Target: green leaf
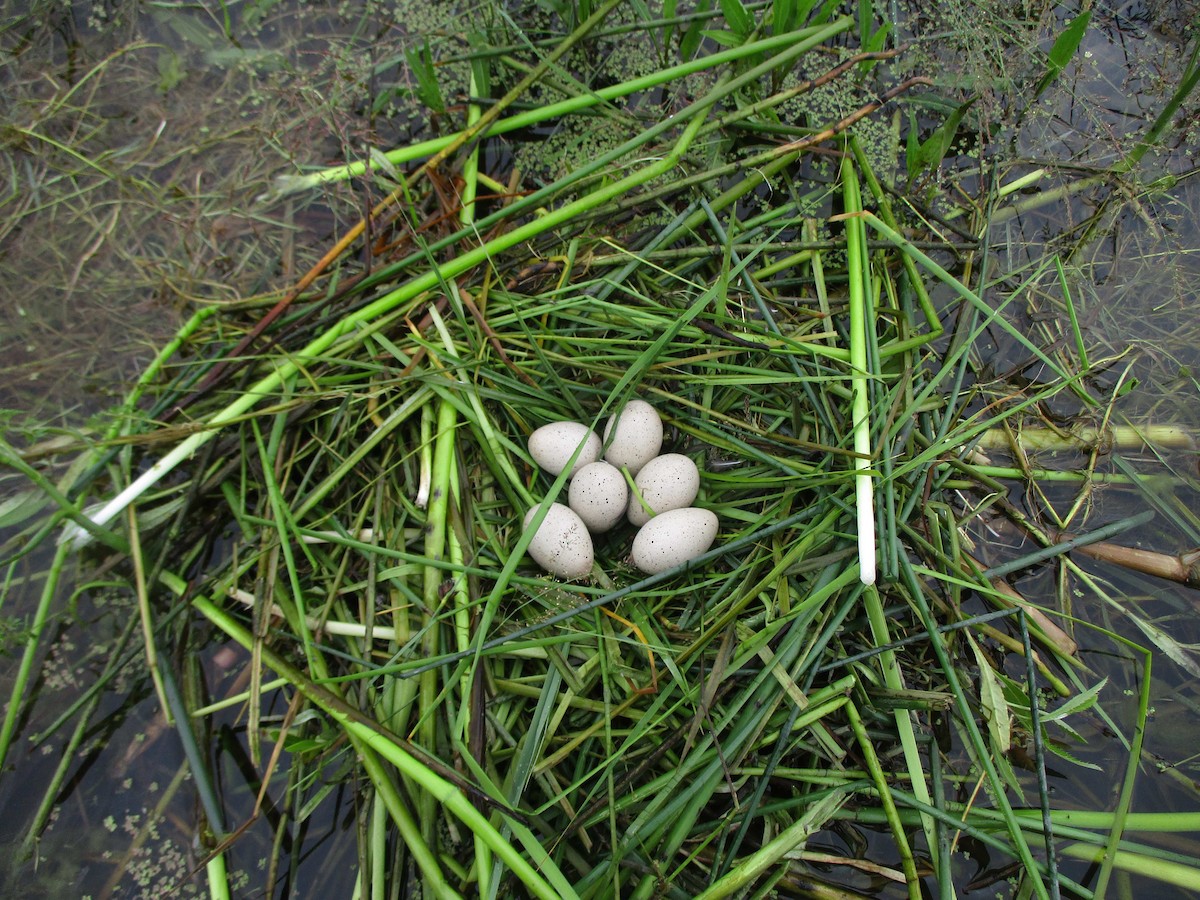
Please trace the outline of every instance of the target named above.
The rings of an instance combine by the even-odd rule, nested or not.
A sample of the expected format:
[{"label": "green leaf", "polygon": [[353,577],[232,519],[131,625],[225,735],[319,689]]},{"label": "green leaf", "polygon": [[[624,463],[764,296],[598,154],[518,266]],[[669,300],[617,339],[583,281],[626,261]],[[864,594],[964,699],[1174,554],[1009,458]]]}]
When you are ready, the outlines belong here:
[{"label": "green leaf", "polygon": [[[490,70],[489,59],[485,53],[472,54],[471,61],[471,68],[474,85],[474,98],[482,99],[490,97],[491,93]],[[486,34],[476,31],[468,34],[468,43],[474,50],[481,51],[485,50],[488,46]]]},{"label": "green leaf", "polygon": [[[876,52],[883,49],[892,28],[891,23],[886,23],[871,34],[863,44],[863,51],[868,52]],[[879,60],[872,59],[860,62],[857,69],[861,75],[865,75],[873,68],[879,64]]]},{"label": "green leaf", "polygon": [[[678,0],[666,0],[663,4],[661,18],[668,21],[676,17],[676,13]],[[670,37],[674,30],[673,26],[664,25],[661,30],[661,38],[664,47],[668,46]]]},{"label": "green leaf", "polygon": [[703,14],[711,10],[711,0],[703,0],[697,6],[696,13],[698,14],[684,33],[680,40],[680,54],[682,59],[689,60],[694,59],[699,49],[703,33]]},{"label": "green leaf", "polygon": [[871,0],[859,0],[858,7],[858,19],[860,44],[865,45],[868,43],[871,31],[871,26],[874,16],[873,5]]},{"label": "green leaf", "polygon": [[1022,790],[1021,783],[1017,776],[1007,755],[997,753],[992,756],[992,761],[1000,777],[1010,788],[1015,793],[1019,795]]},{"label": "green leaf", "polygon": [[285,750],[290,753],[298,755],[320,750],[328,746],[327,742],[310,738],[298,738],[288,737],[285,741]]},{"label": "green leaf", "polygon": [[445,112],[445,106],[437,79],[432,59],[432,53],[427,39],[421,48],[412,48],[406,51],[406,57],[410,70],[417,82],[416,94],[419,100],[434,113],[441,114]]},{"label": "green leaf", "polygon": [[782,34],[797,28],[797,7],[796,0],[776,0],[773,6],[772,29],[774,34]]},{"label": "green leaf", "polygon": [[157,7],[151,14],[156,21],[179,37],[181,41],[199,50],[211,50],[228,42],[227,35],[222,31],[215,31],[211,26],[213,21],[203,18],[194,18],[180,7],[176,8]]},{"label": "green leaf", "polygon": [[[940,164],[951,147],[965,113],[978,100],[976,96],[957,107],[943,123],[924,141],[913,151],[912,146],[914,129],[910,127],[906,157],[907,168],[910,178],[923,171],[936,169]],[[915,127],[915,118],[909,120]]]},{"label": "green leaf", "polygon": [[747,37],[754,28],[754,19],[739,0],[720,0],[720,6],[725,19],[731,30],[741,38]]},{"label": "green leaf", "polygon": [[184,80],[186,73],[180,56],[168,48],[164,48],[157,53],[156,63],[159,77],[158,82],[158,89],[166,94]]},{"label": "green leaf", "polygon": [[905,157],[907,174],[910,181],[920,173],[919,158],[920,146],[918,134],[919,128],[915,114],[910,108],[909,113],[909,127],[906,139],[906,148]]},{"label": "green leaf", "polygon": [[810,25],[814,25],[823,24],[831,20],[834,13],[840,8],[841,0],[826,0],[814,18]]},{"label": "green leaf", "polygon": [[1146,637],[1154,643],[1165,655],[1195,678],[1200,678],[1200,665],[1190,648],[1182,644],[1165,631],[1151,622],[1131,613],[1130,618]]},{"label": "green leaf", "polygon": [[994,748],[1001,756],[1011,748],[1012,739],[1012,717],[999,679],[990,662],[972,636],[968,639],[976,659],[979,670],[981,708],[987,724]]},{"label": "green leaf", "polygon": [[1062,72],[1075,54],[1090,23],[1091,10],[1086,10],[1069,22],[1066,28],[1057,38],[1049,53],[1047,72],[1043,76],[1035,91],[1035,97],[1040,96],[1045,90]]},{"label": "green leaf", "polygon": [[403,181],[403,176],[397,168],[387,157],[383,152],[372,146],[369,149],[369,153],[372,167],[382,172],[395,183],[399,183]]},{"label": "green leaf", "polygon": [[[863,49],[867,52],[876,52],[883,49],[888,36],[891,32],[892,28],[891,23],[886,23],[878,29],[873,32],[865,43]],[[878,60],[869,60],[868,63],[877,64]]]},{"label": "green leaf", "polygon": [[0,528],[11,528],[25,521],[49,505],[49,500],[43,492],[32,489],[16,492],[0,502]]},{"label": "green leaf", "polygon": [[1041,717],[1042,722],[1058,721],[1070,715],[1087,710],[1093,707],[1097,701],[1099,693],[1107,683],[1108,678],[1104,678],[1094,686],[1068,699],[1055,710],[1042,712]]},{"label": "green leaf", "polygon": [[792,29],[804,27],[808,24],[815,24],[826,20],[819,15],[814,23],[808,23],[809,16],[820,0],[799,0],[791,18],[792,24]]},{"label": "green leaf", "polygon": [[743,38],[731,32],[722,30],[703,30],[702,35],[720,45],[728,47],[734,47],[742,45],[745,42]]},{"label": "green leaf", "polygon": [[1099,771],[1103,771],[1103,768],[1099,765],[1087,762],[1076,757],[1072,754],[1058,741],[1045,741],[1044,746],[1051,752],[1057,756],[1075,765],[1088,769]]}]

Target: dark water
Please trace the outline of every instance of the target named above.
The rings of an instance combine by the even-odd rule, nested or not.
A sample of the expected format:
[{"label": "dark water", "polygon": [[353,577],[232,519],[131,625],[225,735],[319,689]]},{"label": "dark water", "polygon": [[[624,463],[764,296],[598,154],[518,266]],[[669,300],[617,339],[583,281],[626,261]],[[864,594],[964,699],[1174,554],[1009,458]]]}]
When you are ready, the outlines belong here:
[{"label": "dark water", "polygon": [[[0,405],[12,410],[5,438],[19,446],[35,425],[59,427],[64,436],[108,426],[107,410],[182,322],[202,303],[244,303],[295,278],[360,206],[350,191],[263,208],[253,202],[281,171],[359,156],[366,145],[388,147],[411,139],[426,123],[415,105],[394,90],[414,37],[451,28],[434,4],[241,4],[223,8],[120,4],[7,3],[2,11],[0,105],[10,126],[4,146],[5,222],[0,227]],[[135,611],[131,600],[98,582],[71,596],[69,577],[55,604],[30,707],[0,780],[0,892],[13,897],[123,896],[191,896],[205,891],[196,832],[199,806],[177,732],[165,724],[144,673],[139,632],[132,631],[84,732],[72,738],[73,720],[36,742],[108,667]],[[1157,189],[1113,198],[1113,191],[1082,193],[998,224],[992,230],[997,272],[1019,272],[1055,249],[1070,271],[1085,333],[1118,356],[1107,384],[1141,383],[1120,406],[1125,415],[1200,427],[1196,309],[1200,278],[1197,100],[1190,99],[1162,151],[1150,153],[1139,170],[1141,185],[1162,177]],[[925,37],[979,12],[951,4],[899,17],[929,63],[983,87],[979,103],[1011,108],[1012,120],[988,152],[1014,160],[1007,178],[1053,163],[1068,165],[1033,187],[1027,199],[1118,160],[1161,107],[1181,72],[1195,8],[1183,3],[1099,5],[1079,53],[1043,100],[1008,97],[993,74],[1044,49],[1073,10],[1043,10],[1039,27],[995,24],[992,43],[970,58]],[[1196,679],[1166,659],[1155,659],[1152,724],[1134,806],[1138,811],[1200,809]],[[276,830],[289,812],[268,804],[252,823],[258,777],[246,756],[237,706],[211,717],[217,750],[210,762],[225,787],[224,828],[247,827],[230,854],[236,896],[260,896]],[[282,857],[275,893],[299,897],[349,897],[356,864],[354,799],[334,790]],[[1101,773],[1059,764],[1053,791],[1088,808],[1110,808],[1124,757],[1099,716],[1074,723],[1090,742],[1070,750]],[[1110,592],[1185,645],[1200,645],[1195,592],[1164,583],[1148,597],[1143,582],[1096,565]],[[19,630],[37,599],[47,558],[37,555],[13,565],[0,612],[6,632]],[[1134,659],[1107,640],[1081,629],[1082,659],[1119,691],[1137,691],[1141,672]],[[243,659],[233,648],[203,647],[198,679],[210,698],[236,693]],[[67,748],[71,754],[49,823],[27,859],[23,841]],[[1080,613],[1139,643],[1148,639],[1115,609],[1081,597]],[[8,696],[21,648],[10,639],[0,660],[0,689]],[[1028,597],[1054,597],[1042,573],[1018,583]],[[1193,834],[1172,836],[1173,849],[1200,857],[1200,845]],[[1114,701],[1108,711],[1126,731],[1132,721],[1130,705]],[[1128,500],[1099,497],[1112,519],[1127,513]],[[1182,540],[1176,531],[1137,535],[1147,543]],[[1165,887],[1129,887],[1134,896],[1172,896]],[[5,476],[0,488],[9,497],[24,489],[20,478]],[[1087,866],[1063,863],[1072,876],[1087,882]],[[337,784],[337,766],[308,776]],[[993,366],[1003,372],[1006,347],[998,341]],[[59,475],[70,454],[46,463]],[[1033,329],[1043,310],[1023,311]],[[186,623],[173,626],[186,648]],[[283,796],[282,780],[267,795]]]}]

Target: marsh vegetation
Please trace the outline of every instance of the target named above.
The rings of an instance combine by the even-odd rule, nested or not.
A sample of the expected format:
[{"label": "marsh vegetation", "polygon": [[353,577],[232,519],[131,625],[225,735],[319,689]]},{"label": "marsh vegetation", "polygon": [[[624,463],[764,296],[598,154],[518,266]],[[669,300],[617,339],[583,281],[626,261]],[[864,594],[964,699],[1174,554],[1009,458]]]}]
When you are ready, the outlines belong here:
[{"label": "marsh vegetation", "polygon": [[[23,896],[910,896],[1102,897],[1196,893],[1197,568],[1197,188],[1199,39],[1188,7],[772,2],[314,5],[259,1],[224,5],[8,3],[2,21],[4,362],[2,674],[7,701],[0,737],[5,889]],[[667,425],[667,448],[698,463],[701,505],[721,523],[711,551],[649,578],[628,563],[630,528],[599,537],[591,575],[560,582],[529,562],[525,513],[567,495],[567,477],[538,472],[525,441],[542,424],[571,419],[596,428],[634,396],[653,404]]]}]

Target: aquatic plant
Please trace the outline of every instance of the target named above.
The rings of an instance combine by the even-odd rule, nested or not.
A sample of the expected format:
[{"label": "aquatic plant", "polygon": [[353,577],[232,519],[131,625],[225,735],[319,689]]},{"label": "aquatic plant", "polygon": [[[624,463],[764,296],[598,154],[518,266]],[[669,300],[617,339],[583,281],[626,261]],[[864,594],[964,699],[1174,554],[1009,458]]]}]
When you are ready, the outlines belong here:
[{"label": "aquatic plant", "polygon": [[[1182,884],[1197,878],[1187,859],[1129,842],[1132,802],[1150,703],[1150,653],[1110,625],[1102,633],[1140,665],[1135,714],[1117,723],[1076,651],[1073,608],[1032,602],[1004,577],[1050,561],[1117,613],[1121,604],[1070,555],[1147,524],[1143,514],[1075,533],[1094,483],[1118,484],[1191,529],[1195,518],[1142,467],[1101,459],[1098,439],[1123,436],[1162,454],[1195,448],[1178,431],[1119,430],[1121,390],[1096,378],[1111,365],[1084,332],[1061,260],[998,279],[983,235],[1014,192],[996,184],[956,210],[966,233],[945,240],[891,192],[858,132],[930,79],[892,73],[874,14],[849,17],[778,2],[768,15],[738,2],[636,22],[639,38],[693,48],[672,65],[566,95],[560,103],[516,109],[606,28],[628,28],[612,1],[559,11],[579,24],[535,53],[471,51],[461,131],[276,183],[272,199],[353,178],[371,198],[369,213],[255,320],[209,307],[193,315],[146,369],[110,424],[59,478],[48,478],[33,455],[5,445],[3,458],[39,499],[8,551],[54,546],[0,733],[0,759],[8,757],[66,565],[98,558],[135,603],[113,656],[142,659],[196,782],[210,891],[225,894],[247,830],[264,815],[274,842],[262,889],[272,891],[290,842],[338,789],[352,806],[359,893],[544,897],[768,894],[843,890],[846,870],[918,897],[925,881],[952,895],[966,844],[998,855],[1024,895],[1101,894],[1114,869],[1146,869],[1152,856]],[[597,426],[636,392],[664,415],[673,449],[701,463],[700,504],[720,515],[717,545],[689,564],[644,578],[626,564],[621,533],[602,543],[591,579],[563,584],[528,563],[524,511],[564,494],[568,475],[538,476],[525,445],[535,426],[568,418]],[[1072,820],[1049,792],[1048,758],[1072,762],[1088,715],[1129,736],[1115,811]],[[539,126],[586,134],[598,107],[633,97],[656,114],[621,106],[609,138],[535,185],[484,168],[484,142]],[[1101,424],[1055,436],[1087,461],[1060,475],[1083,485],[1050,528],[1009,499],[1013,491],[1050,492],[1057,477],[1028,459],[1051,446],[1039,413],[1054,403]],[[230,786],[214,772],[206,727],[234,709],[244,724],[254,811],[234,822]],[[205,698],[194,650],[223,641],[243,679]],[[1120,619],[1185,667],[1192,653],[1134,609]],[[999,334],[1026,380],[989,378],[979,348]],[[1013,312],[1052,296],[1060,335],[1025,329]],[[861,855],[834,842],[847,822],[877,827],[887,840]],[[778,110],[836,85],[837,112],[814,101],[798,122]],[[76,723],[76,747],[96,710],[84,700],[49,731]],[[991,528],[1041,547],[1007,554],[982,538]],[[1100,860],[1088,886],[1065,859]],[[1012,466],[996,465],[984,453],[1012,452]]]}]

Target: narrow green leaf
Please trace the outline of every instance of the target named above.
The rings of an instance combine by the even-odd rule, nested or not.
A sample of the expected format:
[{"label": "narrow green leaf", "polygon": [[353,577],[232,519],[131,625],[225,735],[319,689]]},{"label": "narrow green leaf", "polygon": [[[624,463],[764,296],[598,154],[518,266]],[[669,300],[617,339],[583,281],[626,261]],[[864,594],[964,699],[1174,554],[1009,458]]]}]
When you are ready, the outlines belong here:
[{"label": "narrow green leaf", "polygon": [[[886,23],[877,29],[864,41],[862,49],[866,52],[876,52],[883,49],[891,30],[891,23]],[[858,68],[861,77],[879,64],[879,60],[869,59],[859,63]]]},{"label": "narrow green leaf", "polygon": [[967,636],[978,665],[980,686],[979,687],[981,707],[997,756],[1006,753],[1011,747],[1011,714],[999,680],[990,662],[973,637]]},{"label": "narrow green leaf", "polygon": [[1103,771],[1103,767],[1099,765],[1082,760],[1070,753],[1062,743],[1058,741],[1046,741],[1044,747],[1055,755],[1064,760],[1082,768],[1097,771]]},{"label": "narrow green leaf", "polygon": [[1107,683],[1108,678],[1103,678],[1101,681],[1084,691],[1070,698],[1053,711],[1043,712],[1041,718],[1042,722],[1058,721],[1070,715],[1088,710],[1094,706],[1097,701],[1099,693]]},{"label": "narrow green leaf", "polygon": [[1061,71],[1075,53],[1090,22],[1091,9],[1082,13],[1070,22],[1067,27],[1056,40],[1049,54],[1050,65]]},{"label": "narrow green leaf", "polygon": [[432,61],[432,52],[427,39],[421,47],[409,49],[406,54],[409,69],[417,82],[416,95],[421,102],[433,112],[440,114],[445,113],[445,106]]},{"label": "narrow green leaf", "polygon": [[157,89],[166,94],[183,81],[186,76],[186,71],[180,56],[170,49],[166,48],[158,52],[156,60],[159,77]]},{"label": "narrow green leaf", "polygon": [[840,8],[841,4],[840,0],[825,0],[825,1],[815,16],[812,24],[823,23],[829,21],[835,12]]},{"label": "narrow green leaf", "polygon": [[[881,51],[884,47],[888,36],[891,32],[892,28],[890,23],[886,23],[872,33],[864,44],[863,51],[872,52]],[[878,64],[878,60],[868,60],[861,65],[866,66],[870,66]]]},{"label": "narrow green leaf", "polygon": [[748,36],[753,29],[755,24],[753,18],[739,0],[719,0],[721,9],[725,19],[732,31],[743,39]]},{"label": "narrow green leaf", "polygon": [[920,173],[919,156],[920,152],[919,129],[915,113],[909,109],[909,127],[906,139],[906,149],[905,158],[907,175],[910,181]]},{"label": "narrow green leaf", "polygon": [[797,5],[796,0],[776,0],[773,6],[772,27],[774,34],[780,34],[789,31],[797,25]]},{"label": "narrow green leaf", "polygon": [[909,150],[907,157],[908,170],[911,178],[914,168],[917,173],[936,169],[952,146],[962,120],[968,110],[978,100],[977,95],[957,107],[942,124],[925,140],[919,144],[915,153],[911,153],[912,131],[910,127],[909,136]]},{"label": "narrow green leaf", "polygon": [[682,60],[687,61],[696,58],[703,35],[705,18],[703,14],[708,12],[711,8],[711,0],[701,0],[696,9],[697,16],[688,27],[680,39],[680,55]]},{"label": "narrow green leaf", "polygon": [[722,46],[731,47],[739,46],[744,43],[744,39],[732,32],[723,30],[703,30],[703,36]]},{"label": "narrow green leaf", "polygon": [[1059,34],[1048,55],[1048,67],[1035,91],[1035,97],[1040,96],[1058,77],[1075,54],[1090,23],[1091,13],[1090,8],[1077,16],[1069,22],[1065,30]]},{"label": "narrow green leaf", "polygon": [[0,528],[9,528],[17,525],[35,515],[49,505],[49,500],[42,492],[32,489],[16,492],[0,502]]},{"label": "narrow green leaf", "polygon": [[[799,0],[793,18],[793,28],[797,28],[807,23],[812,11],[816,7],[819,0]],[[814,22],[824,21],[828,16],[830,12],[824,11],[815,18]],[[827,5],[833,0],[826,0]]]},{"label": "narrow green leaf", "polygon": [[871,0],[859,0],[858,9],[859,41],[863,46],[867,45],[869,41],[871,33],[871,26],[874,19],[874,12]]}]

